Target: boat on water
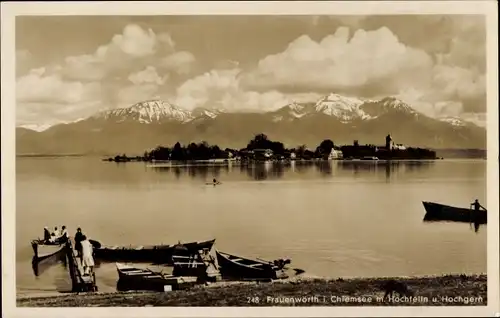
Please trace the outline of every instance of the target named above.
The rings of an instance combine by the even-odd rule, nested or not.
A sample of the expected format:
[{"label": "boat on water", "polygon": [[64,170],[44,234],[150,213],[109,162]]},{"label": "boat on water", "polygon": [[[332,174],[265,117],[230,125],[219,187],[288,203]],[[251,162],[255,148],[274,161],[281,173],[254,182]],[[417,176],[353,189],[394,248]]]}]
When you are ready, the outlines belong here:
[{"label": "boat on water", "polygon": [[119,278],[117,285],[117,289],[121,291],[130,290],[164,291],[186,289],[193,286],[197,283],[197,277],[181,276],[167,275],[160,272],[155,272],[149,269],[141,269],[122,263],[116,263],[116,267],[118,272]]},{"label": "boat on water", "polygon": [[31,243],[33,249],[34,255],[32,262],[37,263],[57,255],[61,255],[64,251],[67,243],[65,242],[57,242],[53,243],[47,242],[43,240],[38,239],[36,240],[32,240]]},{"label": "boat on water", "polygon": [[219,251],[216,250],[216,256],[220,271],[223,277],[247,280],[266,280],[283,279],[288,277],[284,270],[284,265],[290,263],[290,261],[281,263],[281,266],[276,263],[280,262],[271,262],[260,260],[255,260],[242,257]]},{"label": "boat on water", "polygon": [[151,262],[158,264],[167,264],[171,265],[173,263],[172,256],[174,255],[191,255],[203,249],[211,249],[215,242],[215,238],[207,241],[183,243],[168,245],[138,246],[136,247],[131,246],[127,247],[121,246],[107,246],[99,244],[99,248],[94,247],[94,256],[96,260],[107,261]]},{"label": "boat on water", "polygon": [[424,221],[443,221],[460,222],[482,224],[487,224],[487,210],[480,210],[478,211],[471,209],[450,206],[431,202],[423,201],[423,203],[426,213],[424,217]]}]

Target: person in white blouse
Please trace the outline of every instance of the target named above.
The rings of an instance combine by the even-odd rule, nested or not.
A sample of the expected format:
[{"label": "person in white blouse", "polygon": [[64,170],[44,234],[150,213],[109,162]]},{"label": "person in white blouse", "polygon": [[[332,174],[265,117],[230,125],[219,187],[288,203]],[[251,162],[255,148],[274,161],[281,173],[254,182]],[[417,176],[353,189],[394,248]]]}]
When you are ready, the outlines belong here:
[{"label": "person in white blouse", "polygon": [[82,264],[84,272],[84,275],[89,275],[94,266],[93,251],[93,247],[92,245],[85,235],[83,235],[81,243],[82,259]]}]

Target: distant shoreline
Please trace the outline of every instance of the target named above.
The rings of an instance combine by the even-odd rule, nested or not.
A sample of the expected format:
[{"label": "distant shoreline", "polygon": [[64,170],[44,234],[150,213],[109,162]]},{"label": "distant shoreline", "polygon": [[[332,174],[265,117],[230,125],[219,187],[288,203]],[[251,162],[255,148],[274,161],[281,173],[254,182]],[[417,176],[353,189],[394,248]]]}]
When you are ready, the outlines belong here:
[{"label": "distant shoreline", "polygon": [[[81,294],[63,294],[55,296],[17,297],[16,301],[18,307],[97,307],[138,306],[142,307],[159,306],[317,306],[428,306],[436,305],[445,306],[487,306],[487,274],[479,275],[445,275],[429,276],[333,279],[323,278],[311,278],[298,276],[291,279],[269,283],[235,282],[221,282],[206,286],[200,286],[187,290],[175,291],[166,293],[144,292],[116,292]],[[410,298],[403,298],[396,294],[392,301],[381,301],[385,291],[383,285],[391,279],[406,284],[410,290],[414,292],[414,296]]]},{"label": "distant shoreline", "polygon": [[[435,152],[439,155],[438,157],[446,159],[482,159],[487,160],[486,156],[487,150],[478,148],[445,148],[441,149],[430,149]],[[40,153],[16,153],[16,157],[23,158],[57,158],[72,157],[107,158],[114,155],[111,154],[99,153],[94,154],[80,153],[76,153],[60,154],[56,153],[52,154]],[[394,159],[394,161],[399,160],[437,160],[435,159],[420,159]],[[131,158],[139,157],[131,155]]]}]

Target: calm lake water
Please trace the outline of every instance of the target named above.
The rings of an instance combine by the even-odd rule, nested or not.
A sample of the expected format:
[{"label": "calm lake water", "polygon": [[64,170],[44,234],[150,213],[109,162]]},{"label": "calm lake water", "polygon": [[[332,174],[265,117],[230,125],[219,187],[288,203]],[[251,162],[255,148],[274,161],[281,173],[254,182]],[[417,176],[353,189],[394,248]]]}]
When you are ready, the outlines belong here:
[{"label": "calm lake water", "polygon": [[[64,291],[70,288],[69,276],[62,265],[54,265],[38,277],[34,276],[31,265],[32,251],[29,240],[43,236],[43,226],[66,225],[72,236],[79,225],[89,237],[108,245],[145,245],[217,238],[215,248],[242,256],[270,259],[291,257],[293,267],[304,268],[309,275],[335,277],[417,275],[455,273],[486,273],[486,226],[476,233],[467,224],[449,223],[423,223],[424,210],[421,200],[426,200],[466,207],[475,197],[486,204],[486,160],[444,160],[433,162],[401,162],[397,163],[347,162],[296,163],[292,165],[264,164],[249,166],[155,168],[143,163],[120,164],[103,162],[98,158],[17,158],[16,264],[17,288],[18,294]],[[98,267],[96,273],[100,291],[115,290],[118,276],[113,262]],[[217,187],[206,185],[215,175],[223,184]]]}]

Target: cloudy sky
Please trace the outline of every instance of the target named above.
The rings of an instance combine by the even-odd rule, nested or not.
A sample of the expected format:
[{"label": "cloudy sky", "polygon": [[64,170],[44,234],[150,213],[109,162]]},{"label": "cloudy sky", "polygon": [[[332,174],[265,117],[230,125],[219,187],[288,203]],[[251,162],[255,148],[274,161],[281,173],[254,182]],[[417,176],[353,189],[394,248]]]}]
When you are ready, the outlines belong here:
[{"label": "cloudy sky", "polygon": [[102,16],[16,17],[16,116],[18,125],[45,125],[70,121],[89,116],[101,110],[128,106],[147,99],[161,98],[184,108],[215,107],[231,110],[262,111],[275,109],[294,101],[314,101],[329,92],[366,98],[396,96],[409,103],[416,109],[430,116],[457,116],[482,121],[486,110],[486,34],[484,17],[471,15],[427,15],[395,16],[145,16]]}]

